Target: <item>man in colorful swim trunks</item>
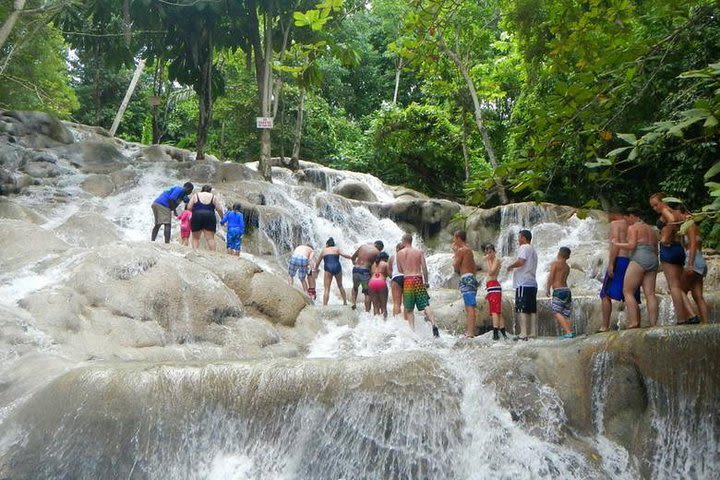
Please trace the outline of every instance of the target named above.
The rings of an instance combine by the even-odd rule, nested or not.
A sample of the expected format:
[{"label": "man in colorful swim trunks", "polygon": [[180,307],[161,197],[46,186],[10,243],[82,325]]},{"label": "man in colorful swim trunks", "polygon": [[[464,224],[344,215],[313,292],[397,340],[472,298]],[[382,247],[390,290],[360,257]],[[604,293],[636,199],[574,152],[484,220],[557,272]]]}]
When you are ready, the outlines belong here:
[{"label": "man in colorful swim trunks", "polygon": [[424,254],[421,250],[412,246],[412,234],[406,234],[401,238],[404,248],[396,253],[396,259],[398,271],[404,275],[403,292],[404,316],[414,331],[414,310],[416,306],[418,311],[424,313],[426,321],[430,322],[432,325],[433,336],[439,337],[439,331],[432,318],[429,306],[429,302],[430,298],[427,292],[428,282],[428,271]]},{"label": "man in colorful swim trunks", "polygon": [[[630,250],[618,248],[614,243],[623,243],[627,241],[628,224],[627,220],[621,211],[616,208],[611,208],[608,214],[610,222],[610,245],[607,271],[605,275],[600,293],[602,310],[602,321],[601,326],[597,333],[605,332],[609,329],[612,310],[612,299],[620,302],[624,301],[623,290],[623,284],[626,271],[630,262],[629,258]],[[640,299],[639,288],[635,296],[639,306]]]},{"label": "man in colorful swim trunks", "polygon": [[492,318],[493,326],[493,340],[499,340],[499,333],[502,334],[503,338],[507,339],[505,328],[505,321],[502,315],[502,287],[498,280],[498,276],[501,266],[501,260],[497,257],[495,248],[493,244],[485,244],[484,249],[487,272],[486,281],[486,298],[488,302],[489,312]]},{"label": "man in colorful swim trunks", "polygon": [[356,309],[358,290],[361,289],[364,296],[365,311],[370,312],[371,304],[368,288],[368,284],[371,275],[370,268],[377,256],[384,248],[384,243],[378,240],[371,244],[365,244],[360,246],[351,257],[354,266],[352,273],[353,285],[351,293],[352,310]]},{"label": "man in colorful swim trunks", "polygon": [[466,314],[466,329],[464,338],[473,338],[475,334],[475,328],[478,282],[475,276],[476,267],[473,252],[466,243],[466,232],[462,230],[454,231],[452,249],[454,253],[453,258],[453,267],[455,271],[460,274],[459,289],[464,303]]},{"label": "man in colorful swim trunks", "polygon": [[306,278],[308,271],[308,265],[310,265],[313,257],[314,252],[312,246],[304,244],[295,248],[289,261],[288,268],[288,276],[289,274],[288,284],[292,285],[295,276],[296,274],[301,283],[304,292],[308,293],[308,283]]},{"label": "man in colorful swim trunks", "polygon": [[516,260],[508,266],[508,270],[517,269],[513,274],[513,282],[515,289],[515,310],[519,317],[520,323],[520,335],[515,335],[514,340],[528,340],[528,337],[537,337],[537,288],[536,273],[538,260],[536,251],[531,244],[532,236],[530,230],[521,230],[518,235],[519,248]]}]

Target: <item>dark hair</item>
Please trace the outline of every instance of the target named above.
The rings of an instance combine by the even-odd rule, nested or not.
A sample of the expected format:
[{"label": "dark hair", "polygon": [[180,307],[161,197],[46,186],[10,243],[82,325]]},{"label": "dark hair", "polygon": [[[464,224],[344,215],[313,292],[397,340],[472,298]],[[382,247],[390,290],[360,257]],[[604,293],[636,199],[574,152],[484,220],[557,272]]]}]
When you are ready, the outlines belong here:
[{"label": "dark hair", "polygon": [[495,247],[492,243],[488,243],[483,245],[483,250],[485,251],[492,250],[490,251],[495,251]]},{"label": "dark hair", "polygon": [[382,251],[384,248],[384,244],[381,240],[377,240],[374,242],[374,246],[380,251]]},{"label": "dark hair", "polygon": [[201,192],[210,192],[212,191],[212,187],[213,186],[205,184],[207,185],[203,185],[201,189]]},{"label": "dark hair", "polygon": [[387,253],[385,252],[380,252],[382,253],[378,254],[375,260],[375,264],[379,264],[380,261],[388,261],[389,257]]},{"label": "dark hair", "polygon": [[528,242],[531,242],[532,240],[532,234],[530,230],[520,230],[519,235],[524,237]]},{"label": "dark hair", "polygon": [[563,247],[565,246],[561,247],[560,246],[558,254],[562,257],[566,259],[567,259],[570,257],[571,251],[568,247]]},{"label": "dark hair", "polygon": [[466,241],[466,232],[463,230],[458,230],[454,232],[454,236],[455,236],[459,238],[464,242]]},{"label": "dark hair", "polygon": [[608,209],[608,213],[613,214],[621,214],[623,213],[623,209],[618,206],[613,206]]},{"label": "dark hair", "polygon": [[190,192],[194,189],[194,185],[190,182],[186,182],[183,186],[183,187],[185,190],[189,190]]},{"label": "dark hair", "polygon": [[237,212],[240,212],[242,209],[242,205],[238,202],[237,202],[233,204],[232,209],[233,210]]},{"label": "dark hair", "polygon": [[335,242],[333,238],[334,237],[329,237],[327,241],[326,240],[326,245],[327,247],[331,247],[335,246]]}]

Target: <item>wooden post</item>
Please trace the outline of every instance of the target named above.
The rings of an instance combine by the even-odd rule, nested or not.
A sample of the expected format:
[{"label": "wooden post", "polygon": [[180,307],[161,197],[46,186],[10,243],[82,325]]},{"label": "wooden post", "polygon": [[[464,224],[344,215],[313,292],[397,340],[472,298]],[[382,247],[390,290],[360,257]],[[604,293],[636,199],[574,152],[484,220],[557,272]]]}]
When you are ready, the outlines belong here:
[{"label": "wooden post", "polygon": [[138,82],[145,65],[145,59],[140,59],[137,65],[135,72],[118,111],[116,115],[110,130],[110,135],[114,137],[118,127]]}]

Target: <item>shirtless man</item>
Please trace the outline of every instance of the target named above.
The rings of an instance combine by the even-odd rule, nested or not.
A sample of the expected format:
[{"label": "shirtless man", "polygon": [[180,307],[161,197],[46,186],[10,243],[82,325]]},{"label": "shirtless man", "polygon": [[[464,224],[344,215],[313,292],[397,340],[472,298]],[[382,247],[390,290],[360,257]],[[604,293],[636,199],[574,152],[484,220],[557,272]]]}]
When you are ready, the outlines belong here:
[{"label": "shirtless man", "polygon": [[[612,300],[620,301],[624,301],[623,290],[624,279],[630,260],[629,261],[630,250],[620,248],[615,244],[627,241],[628,222],[620,210],[614,208],[609,211],[608,215],[610,222],[610,236],[609,240],[610,244],[607,270],[600,293],[602,310],[602,323],[600,328],[596,333],[606,332],[609,328],[612,308]],[[639,303],[639,290],[635,296]]]},{"label": "shirtless man", "polygon": [[475,276],[476,267],[473,253],[466,243],[466,232],[462,230],[454,231],[452,249],[454,253],[453,258],[453,267],[455,271],[460,274],[459,289],[464,303],[466,314],[466,329],[464,338],[470,338],[474,337],[475,331],[476,309],[476,297],[478,286],[478,282]]},{"label": "shirtless man", "polygon": [[414,309],[416,306],[419,312],[424,312],[425,319],[432,324],[432,332],[435,337],[439,337],[439,332],[437,327],[432,319],[429,304],[430,297],[427,292],[428,282],[428,271],[424,254],[420,249],[412,246],[412,234],[406,234],[402,237],[403,249],[396,253],[396,259],[398,271],[404,275],[403,291],[404,317],[408,322],[414,331]]},{"label": "shirtless man", "polygon": [[489,312],[492,318],[493,326],[493,340],[499,340],[499,336],[498,332],[502,334],[503,338],[507,339],[505,328],[505,321],[502,315],[502,288],[498,280],[498,276],[501,266],[501,260],[497,257],[495,248],[493,244],[485,244],[484,249],[487,269],[486,284],[486,296],[489,308]]},{"label": "shirtless man", "polygon": [[351,294],[352,310],[356,309],[358,290],[361,289],[364,297],[365,312],[370,312],[371,304],[368,288],[368,283],[370,279],[370,269],[378,254],[384,249],[384,245],[382,241],[378,240],[371,244],[365,244],[360,246],[351,257],[354,266],[352,273],[353,285]]},{"label": "shirtless man", "polygon": [[550,270],[547,282],[546,291],[546,295],[550,296],[552,290],[551,310],[556,321],[561,327],[564,333],[562,338],[574,338],[576,335],[572,330],[569,319],[572,314],[572,299],[571,292],[567,285],[567,279],[571,270],[567,262],[571,252],[568,247],[560,247],[556,259],[550,265]]},{"label": "shirtless man", "polygon": [[289,261],[288,268],[288,284],[292,285],[296,273],[302,285],[303,291],[308,292],[308,283],[306,277],[308,273],[308,266],[312,264],[312,261],[314,252],[312,246],[304,244],[295,248]]}]

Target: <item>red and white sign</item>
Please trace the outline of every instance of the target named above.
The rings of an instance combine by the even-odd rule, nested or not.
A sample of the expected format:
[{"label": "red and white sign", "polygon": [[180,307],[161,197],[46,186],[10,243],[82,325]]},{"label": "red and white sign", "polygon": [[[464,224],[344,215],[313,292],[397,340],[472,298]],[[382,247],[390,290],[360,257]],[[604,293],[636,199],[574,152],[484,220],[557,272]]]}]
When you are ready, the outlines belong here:
[{"label": "red and white sign", "polygon": [[258,129],[272,129],[273,127],[273,118],[271,117],[256,117],[256,124]]}]

